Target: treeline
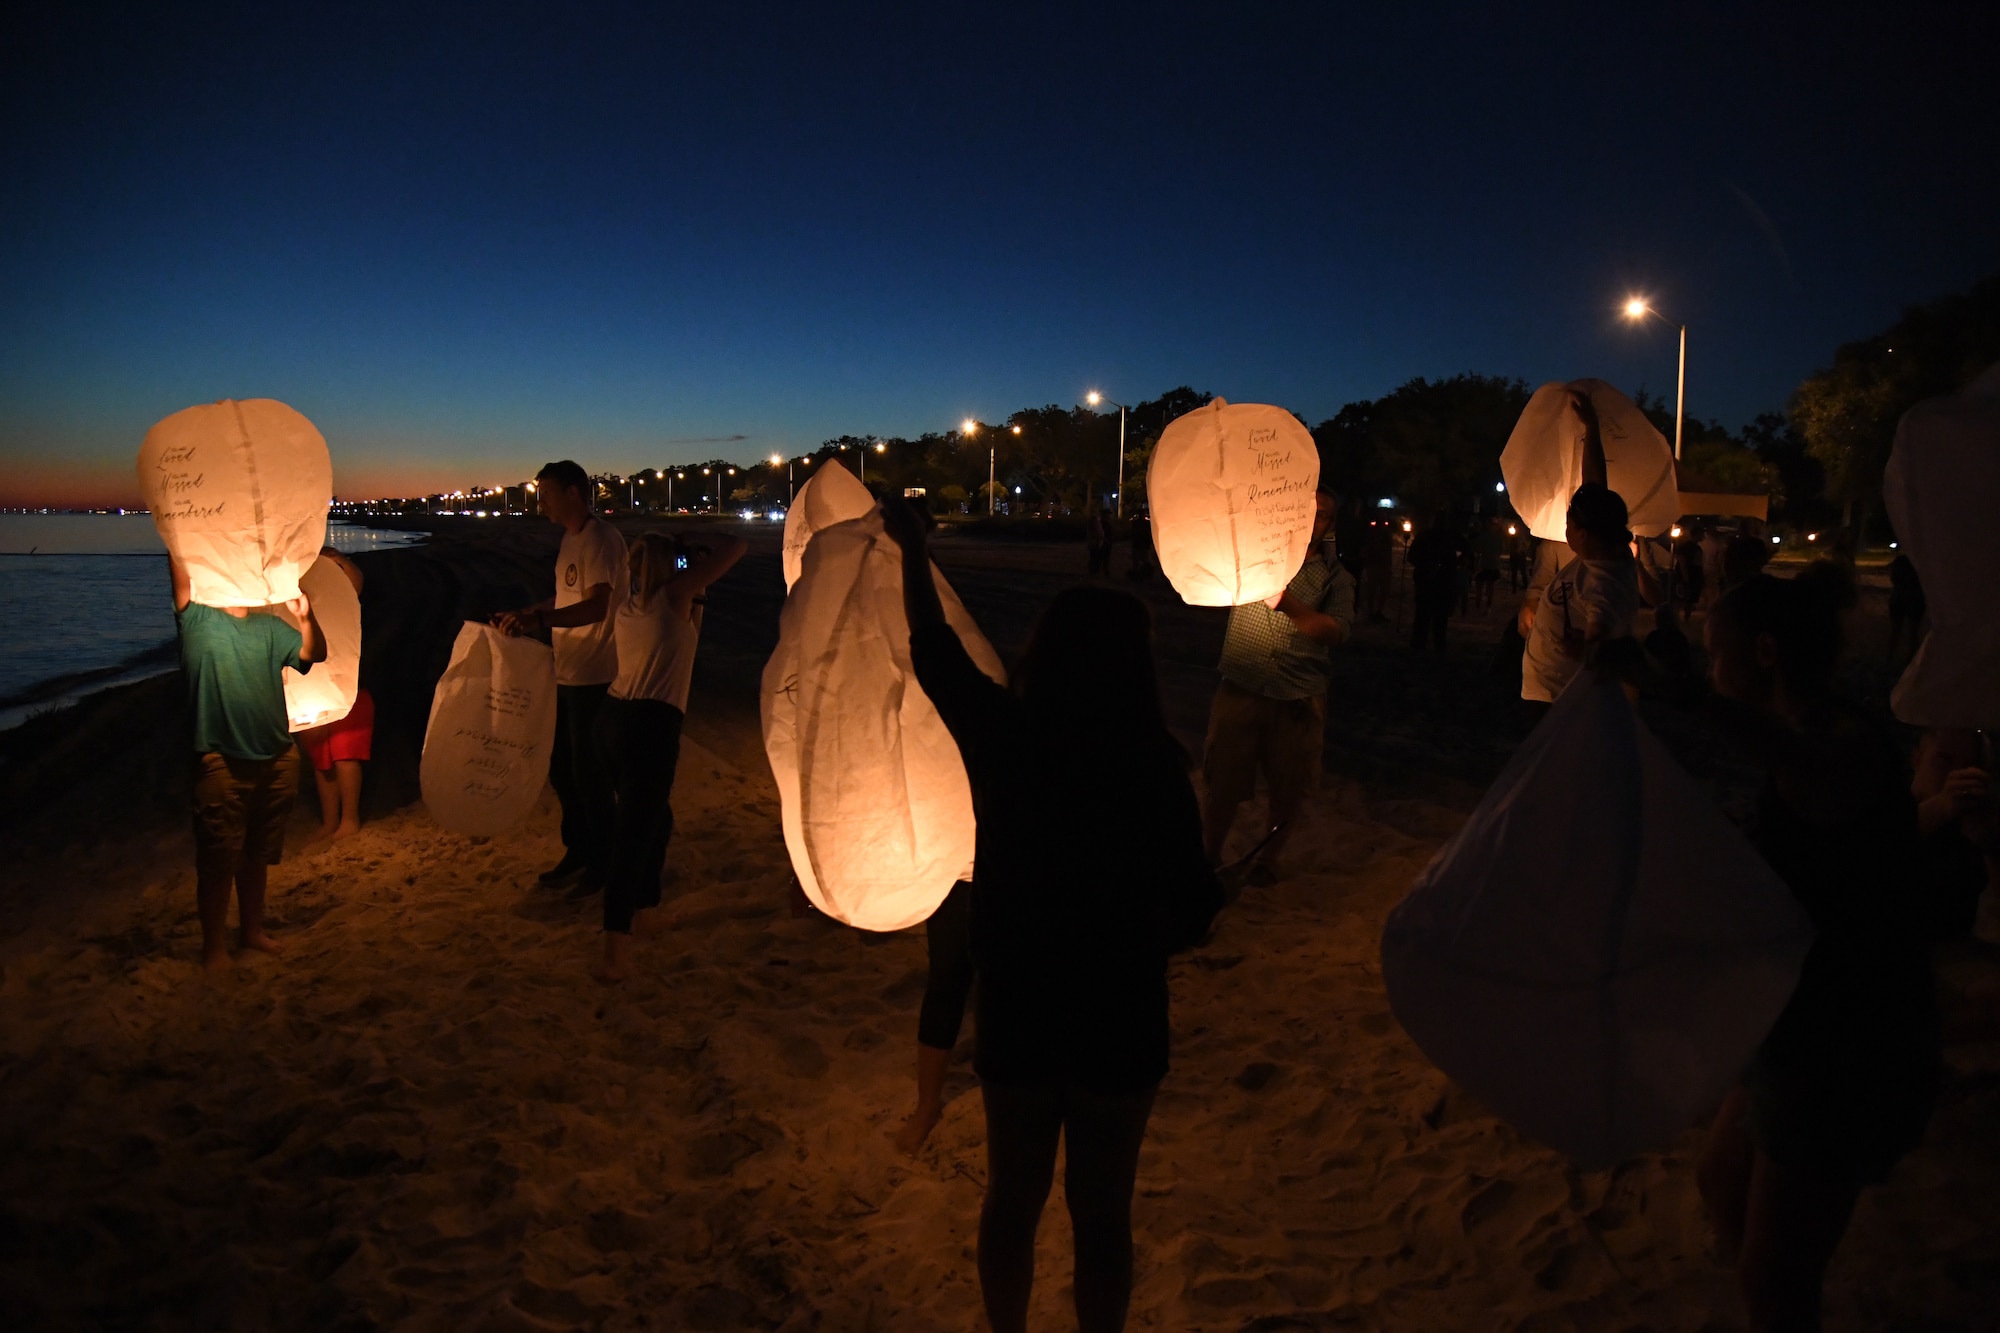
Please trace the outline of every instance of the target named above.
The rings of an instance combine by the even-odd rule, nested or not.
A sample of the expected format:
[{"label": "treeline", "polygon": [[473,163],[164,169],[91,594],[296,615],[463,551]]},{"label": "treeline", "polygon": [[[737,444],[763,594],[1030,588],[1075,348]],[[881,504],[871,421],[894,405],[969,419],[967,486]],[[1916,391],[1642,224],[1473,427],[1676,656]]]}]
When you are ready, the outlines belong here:
[{"label": "treeline", "polygon": [[[1716,420],[1685,419],[1683,468],[1723,490],[1768,491],[1777,520],[1823,528],[1846,522],[1864,530],[1878,511],[1881,479],[1898,417],[1921,398],[1955,392],[2000,358],[2000,276],[1964,292],[1909,311],[1889,330],[1836,349],[1831,366],[1805,379],[1783,411],[1763,413],[1734,433]],[[1109,504],[1121,485],[1118,411],[1051,404],[963,430],[915,437],[841,435],[787,464],[710,464],[675,470],[675,507],[715,500],[718,478],[726,507],[781,507],[815,469],[835,460],[892,489],[921,489],[939,511],[1045,516],[1082,514],[1090,504]],[[1385,499],[1417,511],[1493,509],[1502,448],[1532,389],[1521,380],[1466,373],[1442,379],[1416,378],[1375,399],[1352,402],[1311,429],[1326,472],[1347,496],[1369,504]],[[1209,401],[1210,393],[1180,386],[1131,407],[1126,414],[1122,469],[1123,508],[1143,507],[1145,467],[1166,424]],[[666,506],[664,472],[608,481],[602,497],[614,505]],[[1641,391],[1636,402],[1670,440],[1674,426],[1671,402]]]}]

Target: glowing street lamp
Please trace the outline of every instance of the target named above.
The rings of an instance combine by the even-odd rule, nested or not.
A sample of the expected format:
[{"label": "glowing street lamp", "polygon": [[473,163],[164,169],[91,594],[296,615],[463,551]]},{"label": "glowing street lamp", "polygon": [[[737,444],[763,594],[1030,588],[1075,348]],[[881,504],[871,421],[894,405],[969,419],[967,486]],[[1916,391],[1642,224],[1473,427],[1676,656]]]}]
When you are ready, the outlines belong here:
[{"label": "glowing street lamp", "polygon": [[[996,445],[989,444],[989,484],[987,489],[989,501],[989,517],[993,516],[996,511],[995,489]],[[977,434],[979,426],[974,419],[966,418],[961,423],[961,432],[968,440]],[[1018,433],[1018,426],[1014,431]]]},{"label": "glowing street lamp", "polygon": [[1114,517],[1122,517],[1122,475],[1123,457],[1125,450],[1125,429],[1127,409],[1126,405],[1106,398],[1097,390],[1092,390],[1086,394],[1086,403],[1094,408],[1102,401],[1119,408],[1120,416],[1119,444],[1116,466],[1116,488],[1114,492]]},{"label": "glowing street lamp", "polygon": [[[867,451],[864,447],[859,453],[859,479],[865,486],[865,467]],[[877,440],[873,447],[878,454],[886,452],[886,442]]]},{"label": "glowing street lamp", "polygon": [[1679,354],[1675,426],[1674,456],[1677,462],[1681,459],[1683,426],[1687,332],[1686,325],[1670,319],[1653,307],[1643,298],[1635,296],[1628,299],[1623,308],[1624,317],[1636,323],[1650,315],[1670,324],[1676,324],[1679,330]]}]

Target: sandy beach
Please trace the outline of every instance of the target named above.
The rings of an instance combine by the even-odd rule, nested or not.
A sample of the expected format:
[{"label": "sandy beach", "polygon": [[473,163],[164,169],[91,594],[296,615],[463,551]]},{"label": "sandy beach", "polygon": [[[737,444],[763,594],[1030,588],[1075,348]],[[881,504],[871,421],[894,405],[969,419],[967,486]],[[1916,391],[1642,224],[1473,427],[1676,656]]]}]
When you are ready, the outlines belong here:
[{"label": "sandy beach", "polygon": [[[273,926],[288,948],[210,981],[200,970],[177,676],[106,692],[0,740],[0,1014],[0,1300],[12,1328],[966,1330],[981,1326],[973,1246],[985,1147],[968,1031],[952,1066],[943,1121],[913,1161],[890,1146],[913,1095],[914,1034],[926,963],[922,929],[878,937],[792,910],[776,800],[756,725],[756,684],[783,596],[774,523],[711,596],[675,796],[664,936],[639,945],[640,976],[612,989],[589,979],[599,911],[537,887],[534,876],[560,854],[552,795],[518,831],[486,841],[447,833],[425,817],[414,778],[430,692],[458,623],[543,594],[556,530],[524,522],[441,534],[427,546],[368,555],[366,683],[378,699],[377,745],[361,833],[271,872]],[[1325,776],[1279,886],[1248,891],[1171,971],[1175,1052],[1140,1162],[1133,1327],[1169,1330],[1731,1330],[1743,1326],[1731,1275],[1712,1263],[1693,1180],[1701,1133],[1609,1171],[1582,1173],[1493,1118],[1427,1062],[1390,1016],[1377,959],[1382,921],[1526,731],[1491,649],[1511,597],[1482,619],[1454,620],[1448,657],[1414,659],[1392,625],[1369,627],[1338,656]],[[1828,1327],[1843,1331],[2000,1329],[2000,1042],[1958,1039],[1927,1142],[1864,1200],[1829,1283]],[[1002,655],[1012,657],[1052,591],[1081,576],[1081,548],[944,538],[938,561]],[[1151,582],[1170,721],[1198,748],[1225,613],[1189,608]],[[1058,1184],[1042,1229],[1034,1327],[1070,1328],[1068,1232]],[[1657,714],[1657,729],[1728,806],[1747,799],[1753,776],[1678,716]],[[1990,984],[2000,964],[1969,950],[1946,960],[1952,988]],[[1855,661],[1880,660],[1880,589],[1869,591]],[[300,808],[288,847],[302,844],[315,816]]]}]

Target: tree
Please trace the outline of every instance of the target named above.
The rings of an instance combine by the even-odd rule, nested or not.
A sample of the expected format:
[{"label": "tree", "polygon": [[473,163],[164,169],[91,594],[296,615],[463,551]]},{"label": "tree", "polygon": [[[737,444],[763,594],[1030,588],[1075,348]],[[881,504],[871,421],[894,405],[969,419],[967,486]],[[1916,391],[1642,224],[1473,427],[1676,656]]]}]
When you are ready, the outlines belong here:
[{"label": "tree", "polygon": [[1437,381],[1415,378],[1373,402],[1350,404],[1314,432],[1337,486],[1373,483],[1418,507],[1433,509],[1467,507],[1492,492],[1500,479],[1499,456],[1530,395],[1523,381],[1468,373]]},{"label": "tree", "polygon": [[2000,357],[2000,275],[1982,280],[1968,292],[1909,309],[1895,325],[1877,336],[1838,347],[1832,366],[1810,375],[1793,394],[1789,414],[1809,453],[1824,468],[1827,496],[1847,509],[1847,522],[1860,532],[1879,500],[1882,477],[1899,419],[1916,401],[1957,392]]}]

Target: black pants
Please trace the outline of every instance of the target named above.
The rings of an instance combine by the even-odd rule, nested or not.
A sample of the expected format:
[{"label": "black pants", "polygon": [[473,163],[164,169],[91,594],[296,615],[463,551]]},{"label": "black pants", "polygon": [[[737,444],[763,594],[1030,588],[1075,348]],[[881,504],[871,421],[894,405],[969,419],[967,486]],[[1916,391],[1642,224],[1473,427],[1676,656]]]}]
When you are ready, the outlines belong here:
[{"label": "black pants", "polygon": [[593,685],[557,686],[557,726],[549,778],[562,806],[561,837],[567,852],[583,859],[587,872],[600,875],[608,868],[614,797],[595,743],[595,725],[608,696],[609,683]]},{"label": "black pants", "polygon": [[926,923],[928,973],[918,1027],[918,1042],[925,1046],[949,1051],[955,1046],[962,1024],[965,1007],[975,977],[970,945],[970,884],[959,880]]},{"label": "black pants", "polygon": [[596,745],[612,791],[615,809],[603,908],[603,927],[607,932],[630,933],[635,911],[659,905],[661,874],[674,823],[670,800],[677,764],[683,718],[681,710],[663,701],[607,699],[596,718]]},{"label": "black pants", "polygon": [[1447,588],[1442,590],[1417,590],[1415,597],[1415,610],[1412,643],[1413,650],[1421,651],[1425,648],[1427,638],[1434,637],[1437,651],[1443,653],[1446,649],[1446,628],[1456,590]]},{"label": "black pants", "polygon": [[1089,575],[1104,574],[1108,575],[1111,556],[1111,547],[1107,545],[1101,547],[1093,546],[1088,548],[1089,563],[1087,571]]},{"label": "black pants", "polygon": [[1016,1087],[982,1082],[988,1145],[988,1176],[979,1229],[979,1266],[989,1315],[999,1314],[1016,1297],[1023,1306],[1033,1272],[1035,1231],[1052,1182],[1059,1139],[1065,1141],[1065,1194],[1073,1225],[1075,1256],[1075,1299],[1081,1327],[1121,1327],[1132,1281],[1131,1203],[1139,1154],[1158,1085],[1124,1096],[1110,1096],[1071,1085]]}]

